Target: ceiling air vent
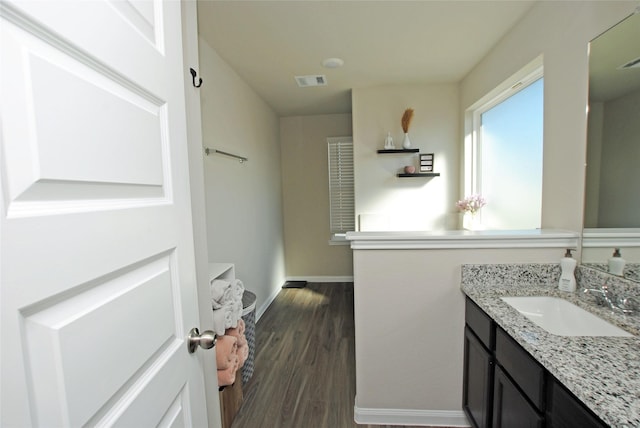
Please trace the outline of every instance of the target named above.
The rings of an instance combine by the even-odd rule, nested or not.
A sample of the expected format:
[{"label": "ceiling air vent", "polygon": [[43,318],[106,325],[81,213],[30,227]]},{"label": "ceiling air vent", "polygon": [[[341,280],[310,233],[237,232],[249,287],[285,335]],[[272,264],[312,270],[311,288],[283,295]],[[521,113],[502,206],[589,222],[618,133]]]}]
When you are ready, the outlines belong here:
[{"label": "ceiling air vent", "polygon": [[305,76],[295,76],[295,79],[299,87],[325,86],[327,85],[327,81],[325,75],[309,75]]},{"label": "ceiling air vent", "polygon": [[639,68],[640,68],[640,57],[618,67],[620,69]]}]

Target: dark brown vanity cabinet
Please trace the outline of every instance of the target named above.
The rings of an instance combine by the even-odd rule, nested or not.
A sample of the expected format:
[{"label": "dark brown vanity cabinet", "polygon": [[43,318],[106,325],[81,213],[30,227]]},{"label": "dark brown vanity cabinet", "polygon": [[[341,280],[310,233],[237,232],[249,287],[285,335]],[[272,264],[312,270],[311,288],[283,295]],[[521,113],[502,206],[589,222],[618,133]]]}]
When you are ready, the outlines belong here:
[{"label": "dark brown vanity cabinet", "polygon": [[463,397],[463,405],[465,413],[475,427],[489,427],[491,419],[491,410],[494,370],[494,357],[482,344],[476,337],[470,328],[466,327],[465,330],[464,378]]},{"label": "dark brown vanity cabinet", "polygon": [[465,312],[463,394],[463,409],[473,427],[480,428],[490,427],[497,428],[521,427],[526,428],[598,428],[607,427],[601,421],[551,375],[539,363],[472,301],[467,298]]},{"label": "dark brown vanity cabinet", "polygon": [[493,402],[493,427],[517,427],[543,428],[544,399],[545,375],[543,367],[539,364],[510,337],[501,328],[496,328],[496,341],[495,354],[498,365],[495,372]]},{"label": "dark brown vanity cabinet", "polygon": [[542,428],[544,422],[543,418],[531,404],[527,400],[517,387],[499,366],[495,371],[495,377],[493,401],[493,427],[515,427]]},{"label": "dark brown vanity cabinet", "polygon": [[589,410],[582,405],[579,401],[556,380],[550,377],[547,393],[547,428],[604,428],[609,426],[605,424]]},{"label": "dark brown vanity cabinet", "polygon": [[489,428],[491,424],[492,402],[494,371],[494,360],[493,349],[495,345],[495,327],[493,321],[473,302],[467,300],[465,315],[466,322],[464,340],[464,361],[463,408],[468,418],[474,427]]}]

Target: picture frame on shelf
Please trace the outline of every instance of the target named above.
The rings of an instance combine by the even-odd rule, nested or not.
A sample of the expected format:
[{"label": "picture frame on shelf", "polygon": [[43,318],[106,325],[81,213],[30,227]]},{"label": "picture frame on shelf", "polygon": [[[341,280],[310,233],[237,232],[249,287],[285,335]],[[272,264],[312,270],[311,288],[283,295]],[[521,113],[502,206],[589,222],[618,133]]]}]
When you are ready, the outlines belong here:
[{"label": "picture frame on shelf", "polygon": [[432,153],[424,153],[419,155],[420,157],[420,172],[433,172],[434,168],[434,154]]}]

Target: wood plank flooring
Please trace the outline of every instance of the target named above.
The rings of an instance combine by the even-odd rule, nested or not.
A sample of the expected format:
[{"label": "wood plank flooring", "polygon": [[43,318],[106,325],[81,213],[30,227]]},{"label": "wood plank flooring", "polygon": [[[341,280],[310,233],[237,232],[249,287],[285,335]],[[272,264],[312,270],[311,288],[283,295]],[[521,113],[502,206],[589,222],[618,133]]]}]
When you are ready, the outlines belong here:
[{"label": "wood plank flooring", "polygon": [[305,289],[283,289],[256,325],[256,346],[255,369],[253,376],[244,387],[244,402],[233,423],[231,428],[256,428],[263,427],[286,428],[328,428],[369,427],[369,425],[358,425],[353,420],[353,412],[355,392],[355,366],[353,304],[353,283],[309,283]]}]

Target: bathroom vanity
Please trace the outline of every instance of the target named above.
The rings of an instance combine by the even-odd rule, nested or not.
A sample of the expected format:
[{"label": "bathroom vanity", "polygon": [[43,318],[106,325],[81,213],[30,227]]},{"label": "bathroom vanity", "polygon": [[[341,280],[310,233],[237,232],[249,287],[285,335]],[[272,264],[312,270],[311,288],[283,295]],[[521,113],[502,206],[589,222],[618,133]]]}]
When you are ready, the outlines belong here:
[{"label": "bathroom vanity", "polygon": [[[536,427],[640,427],[640,336],[640,316],[613,313],[610,309],[595,306],[590,299],[579,294],[560,292],[557,287],[557,265],[520,265],[514,269],[507,265],[467,265],[462,268],[462,290],[466,295],[465,313],[463,406],[470,423],[477,427],[525,426]],[[627,337],[603,336],[569,336],[552,334],[539,326],[503,300],[503,296],[553,296],[567,300],[631,334]],[[611,280],[621,293],[638,293],[637,285],[625,284],[624,280],[607,278],[604,274],[590,269],[578,268],[579,283],[591,285]]]}]

